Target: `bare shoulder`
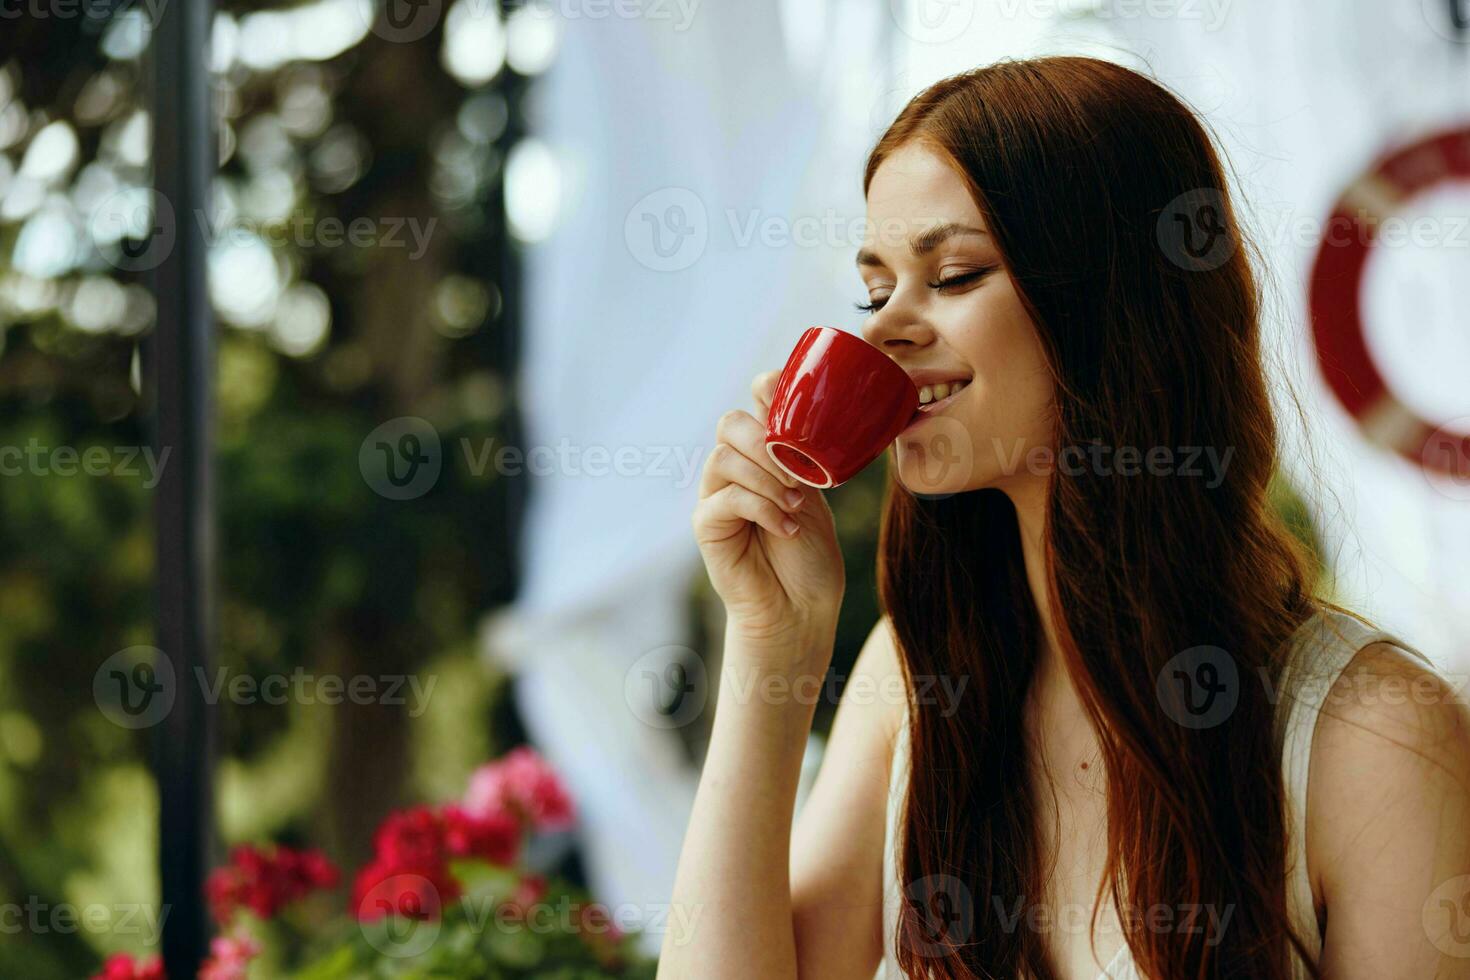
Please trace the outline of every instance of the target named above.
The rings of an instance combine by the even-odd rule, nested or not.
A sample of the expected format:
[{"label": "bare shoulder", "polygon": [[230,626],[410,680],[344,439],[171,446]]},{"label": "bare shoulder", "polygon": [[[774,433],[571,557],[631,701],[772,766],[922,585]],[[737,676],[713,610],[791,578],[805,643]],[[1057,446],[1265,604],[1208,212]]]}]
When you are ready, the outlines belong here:
[{"label": "bare shoulder", "polygon": [[1322,709],[1314,738],[1311,772],[1327,779],[1345,779],[1362,770],[1362,764],[1378,756],[1413,758],[1432,768],[1446,767],[1462,776],[1470,775],[1470,708],[1466,702],[1466,692],[1445,676],[1393,644],[1380,642],[1360,649],[1331,688]]},{"label": "bare shoulder", "polygon": [[1308,863],[1315,895],[1327,911],[1326,975],[1358,976],[1373,968],[1383,977],[1435,975],[1442,955],[1466,956],[1470,947],[1449,955],[1429,922],[1435,889],[1456,881],[1470,882],[1470,708],[1458,684],[1392,644],[1375,642],[1359,651],[1331,688],[1319,714],[1311,752],[1306,831]]}]

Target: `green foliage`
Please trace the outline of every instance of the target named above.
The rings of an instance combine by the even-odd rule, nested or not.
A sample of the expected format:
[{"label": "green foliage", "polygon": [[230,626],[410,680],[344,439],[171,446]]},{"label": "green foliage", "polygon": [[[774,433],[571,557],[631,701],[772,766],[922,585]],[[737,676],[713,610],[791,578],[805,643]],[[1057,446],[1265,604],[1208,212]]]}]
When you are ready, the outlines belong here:
[{"label": "green foliage", "polygon": [[479,862],[457,862],[453,871],[466,885],[466,895],[446,906],[442,920],[416,921],[390,917],[355,925],[323,943],[327,948],[302,969],[288,973],[296,980],[353,980],[364,977],[424,980],[477,980],[484,977],[505,980],[653,980],[656,963],[638,951],[636,933],[613,935],[602,922],[590,926],[579,918],[582,912],[595,906],[586,892],[558,879],[548,880],[548,896],[538,903],[537,913],[522,919],[496,897],[514,893],[518,878],[514,872]]}]

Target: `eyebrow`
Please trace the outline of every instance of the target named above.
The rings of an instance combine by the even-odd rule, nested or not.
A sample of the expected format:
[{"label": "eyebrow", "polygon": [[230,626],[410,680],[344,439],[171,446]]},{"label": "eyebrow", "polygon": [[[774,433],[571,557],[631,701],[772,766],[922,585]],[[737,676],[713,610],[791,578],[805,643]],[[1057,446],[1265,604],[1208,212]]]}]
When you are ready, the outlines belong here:
[{"label": "eyebrow", "polygon": [[[988,236],[988,232],[982,229],[947,221],[921,233],[909,241],[910,253],[916,257],[923,256],[951,237],[959,235],[971,235]],[[856,264],[860,266],[884,266],[882,260],[871,250],[864,248],[857,251]]]}]

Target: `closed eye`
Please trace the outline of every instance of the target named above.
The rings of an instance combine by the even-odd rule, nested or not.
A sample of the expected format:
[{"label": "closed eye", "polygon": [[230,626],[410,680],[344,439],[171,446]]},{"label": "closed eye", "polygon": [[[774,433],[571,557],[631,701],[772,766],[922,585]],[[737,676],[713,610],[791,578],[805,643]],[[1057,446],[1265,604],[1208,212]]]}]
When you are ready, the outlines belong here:
[{"label": "closed eye", "polygon": [[967,285],[978,281],[994,270],[993,266],[979,268],[968,272],[957,274],[931,282],[927,283],[930,288],[941,290]]},{"label": "closed eye", "polygon": [[[960,288],[978,282],[995,270],[993,265],[950,276],[926,283],[927,287],[943,292]],[[886,303],[888,297],[879,297],[864,303],[855,303],[854,307],[860,312],[871,313],[881,309]]]}]

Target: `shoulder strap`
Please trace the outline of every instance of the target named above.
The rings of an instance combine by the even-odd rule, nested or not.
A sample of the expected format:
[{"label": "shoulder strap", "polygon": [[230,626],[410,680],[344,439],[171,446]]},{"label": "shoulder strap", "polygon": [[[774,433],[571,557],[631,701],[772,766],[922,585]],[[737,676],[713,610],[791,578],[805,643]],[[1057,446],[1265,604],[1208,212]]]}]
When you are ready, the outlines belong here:
[{"label": "shoulder strap", "polygon": [[1321,941],[1307,864],[1305,843],[1308,783],[1312,744],[1319,712],[1336,681],[1361,649],[1382,641],[1394,645],[1433,670],[1433,664],[1422,652],[1384,631],[1352,615],[1324,607],[1302,625],[1292,639],[1288,658],[1276,690],[1278,730],[1282,744],[1283,785],[1286,793],[1288,850],[1287,893],[1293,928],[1315,959],[1321,955]]}]

